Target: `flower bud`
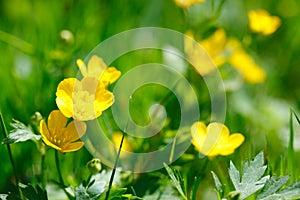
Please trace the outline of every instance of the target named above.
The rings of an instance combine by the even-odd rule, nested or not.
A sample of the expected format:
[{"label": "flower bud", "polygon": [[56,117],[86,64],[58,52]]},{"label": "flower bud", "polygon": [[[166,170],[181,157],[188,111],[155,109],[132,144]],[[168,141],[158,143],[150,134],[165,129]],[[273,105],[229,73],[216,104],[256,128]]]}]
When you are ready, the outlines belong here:
[{"label": "flower bud", "polygon": [[96,174],[100,172],[102,168],[100,159],[95,158],[91,160],[86,164],[88,165],[86,165],[88,169],[92,174]]}]

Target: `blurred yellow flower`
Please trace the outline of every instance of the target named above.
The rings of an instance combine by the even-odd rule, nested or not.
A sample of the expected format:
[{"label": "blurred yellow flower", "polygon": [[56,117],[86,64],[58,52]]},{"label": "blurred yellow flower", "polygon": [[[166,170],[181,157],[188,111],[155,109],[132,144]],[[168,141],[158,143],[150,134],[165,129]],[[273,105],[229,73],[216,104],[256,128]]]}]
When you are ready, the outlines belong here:
[{"label": "blurred yellow flower", "polygon": [[271,16],[267,11],[262,9],[257,9],[259,10],[253,10],[248,12],[249,23],[250,29],[254,32],[261,33],[265,35],[269,35],[273,33],[277,30],[281,23],[281,21],[279,17],[275,16]]},{"label": "blurred yellow flower", "polygon": [[217,66],[220,66],[225,63],[226,59],[226,55],[227,56],[225,51],[227,39],[225,31],[223,29],[219,29],[215,31],[215,33],[208,38],[200,42],[199,42],[208,53],[214,61]]},{"label": "blurred yellow flower", "polygon": [[104,110],[108,109],[114,102],[114,98],[113,94],[106,89],[106,85],[102,83],[93,77],[84,77],[81,81],[74,78],[65,79],[58,84],[56,95],[57,96],[56,101],[57,105],[61,112],[67,117],[72,117],[79,121],[85,121],[92,120],[100,116]]},{"label": "blurred yellow flower", "polygon": [[221,155],[225,156],[234,153],[235,149],[239,147],[243,143],[245,139],[243,135],[239,133],[235,133],[230,135],[229,129],[223,124],[217,122],[211,123],[207,126],[202,122],[195,122],[191,128],[192,139],[192,143],[195,147],[200,153],[209,157],[214,157],[218,155]]},{"label": "blurred yellow flower", "polygon": [[[112,138],[114,143],[117,148],[119,148],[122,138],[122,135],[124,135],[120,132],[116,132],[113,134],[113,138]],[[122,151],[123,150],[131,152],[132,151],[132,147],[131,145],[126,138],[126,136],[123,141],[122,147]]]},{"label": "blurred yellow flower", "polygon": [[189,62],[193,65],[194,68],[203,76],[204,76],[210,73],[217,68],[211,60],[212,58],[215,63],[218,59],[220,63],[222,59],[223,58],[216,58],[218,55],[222,50],[216,49],[212,51],[210,50],[214,49],[212,44],[211,48],[208,43],[210,42],[206,42],[205,47],[206,45],[207,50],[197,42],[196,43],[192,32],[187,32],[185,37],[184,40],[184,49]]},{"label": "blurred yellow flower", "polygon": [[183,8],[187,8],[194,5],[198,3],[202,3],[206,0],[174,0],[175,4],[178,6]]},{"label": "blurred yellow flower", "polygon": [[43,140],[45,144],[63,153],[68,152],[77,151],[85,144],[81,141],[76,141],[83,136],[86,131],[86,124],[83,122],[76,122],[76,126],[73,120],[67,125],[67,118],[58,110],[53,110],[50,114],[48,118],[47,125],[44,119],[40,121],[40,132],[42,136],[42,140]]},{"label": "blurred yellow flower", "polygon": [[229,59],[229,63],[233,66],[239,71],[240,71],[246,81],[250,83],[259,83],[264,81],[266,77],[266,75],[265,73],[254,61],[245,51],[241,49],[236,49],[232,54]]},{"label": "blurred yellow flower", "polygon": [[[266,75],[263,69],[255,63],[255,62],[242,48],[242,46],[239,41],[233,38],[227,38],[225,31],[222,29],[217,29],[211,36],[204,40],[199,42],[199,43],[205,50],[214,62],[218,68],[225,63],[229,63],[237,70],[241,73],[245,81],[252,83],[259,83],[265,81]],[[216,68],[209,63],[212,63],[208,61],[202,49],[194,47],[192,42],[193,36],[191,33],[187,33],[187,37],[185,39],[185,51],[190,62],[197,70],[201,75],[206,75],[213,71]],[[190,37],[190,39],[187,38]]]},{"label": "blurred yellow flower", "polygon": [[63,114],[67,117],[72,117],[77,120],[81,121],[85,121],[92,120],[100,116],[104,110],[108,109],[112,105],[114,101],[114,97],[112,93],[107,90],[107,86],[116,81],[122,73],[113,67],[106,68],[108,67],[106,65],[100,57],[94,55],[88,62],[88,66],[86,66],[82,60],[78,59],[77,64],[83,76],[84,77],[80,80],[73,78],[65,79],[59,83],[56,93],[56,102],[58,107]]},{"label": "blurred yellow flower", "polygon": [[94,77],[96,78],[107,85],[112,83],[114,82],[120,77],[121,73],[121,72],[116,69],[117,68],[111,67],[107,68],[107,66],[104,62],[103,59],[95,55],[93,55],[88,62],[88,63],[87,67],[84,62],[80,59],[77,59],[77,64],[80,70],[83,77]]}]

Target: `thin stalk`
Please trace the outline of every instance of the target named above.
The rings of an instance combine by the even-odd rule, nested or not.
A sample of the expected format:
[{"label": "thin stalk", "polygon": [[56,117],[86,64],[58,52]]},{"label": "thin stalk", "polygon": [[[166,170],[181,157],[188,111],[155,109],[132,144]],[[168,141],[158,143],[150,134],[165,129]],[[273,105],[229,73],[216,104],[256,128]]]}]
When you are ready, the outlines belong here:
[{"label": "thin stalk", "polygon": [[2,41],[22,51],[27,54],[31,55],[34,54],[35,49],[34,48],[31,44],[11,34],[4,32],[0,30],[0,41]]},{"label": "thin stalk", "polygon": [[[19,181],[16,171],[15,163],[14,162],[11,149],[9,144],[6,145],[7,147],[10,160],[14,175],[16,184],[17,186],[20,198],[22,199],[22,194],[21,190],[19,186]],[[5,139],[6,137],[7,139],[7,135],[8,136],[6,127],[4,121],[1,110],[0,112],[1,123],[2,131]]]},{"label": "thin stalk", "polygon": [[55,156],[56,166],[59,178],[59,182],[65,193],[68,197],[70,199],[74,199],[71,195],[71,194],[66,191],[65,187],[66,187],[64,182],[60,168],[59,154],[57,153],[59,153],[56,149],[55,151]]},{"label": "thin stalk", "polygon": [[121,151],[121,150],[125,136],[126,127],[124,131],[125,132],[123,132],[121,141],[118,151],[116,160],[114,166],[110,179],[109,184],[108,190],[105,197],[105,200],[108,200],[109,196],[113,181],[116,170],[118,164]]}]

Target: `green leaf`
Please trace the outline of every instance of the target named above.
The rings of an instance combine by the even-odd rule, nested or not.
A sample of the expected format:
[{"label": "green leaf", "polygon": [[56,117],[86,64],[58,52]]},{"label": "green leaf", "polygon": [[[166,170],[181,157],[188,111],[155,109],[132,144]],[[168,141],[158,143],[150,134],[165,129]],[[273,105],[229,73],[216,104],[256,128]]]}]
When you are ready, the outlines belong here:
[{"label": "green leaf", "polygon": [[47,192],[42,189],[39,185],[36,185],[35,188],[31,185],[29,185],[19,184],[20,187],[24,196],[29,200],[37,200],[37,199],[41,200],[45,200],[49,199],[47,197]]},{"label": "green leaf", "polygon": [[8,136],[8,137],[3,140],[2,144],[10,144],[14,143],[23,142],[29,140],[39,140],[41,139],[41,135],[37,135],[33,133],[32,128],[29,126],[27,126],[21,122],[16,120],[12,120],[14,121],[10,124],[13,128]]},{"label": "green leaf", "polygon": [[263,152],[261,152],[254,158],[255,159],[249,162],[251,163],[245,162],[244,164],[242,178],[240,178],[240,173],[236,168],[234,164],[230,160],[230,165],[229,172],[230,178],[234,186],[236,191],[240,193],[240,199],[244,199],[251,195],[260,189],[263,188],[266,182],[269,178],[269,176],[263,176],[267,167],[264,163],[264,157]]},{"label": "green leaf", "polygon": [[174,200],[180,200],[180,199],[175,193],[176,191],[169,185],[168,184],[165,188],[161,188],[157,190],[156,191],[155,193],[151,194],[152,195],[146,194],[143,198],[143,200],[171,200],[169,199]]},{"label": "green leaf", "polygon": [[223,190],[222,185],[217,175],[212,171],[211,171],[215,185],[216,189],[220,196],[222,196],[224,191]]},{"label": "green leaf", "polygon": [[182,178],[180,173],[178,171],[174,171],[165,163],[163,163],[165,168],[169,175],[173,183],[180,194],[184,199],[187,199],[186,191],[184,186],[184,182],[183,178]]},{"label": "green leaf", "polygon": [[0,200],[7,200],[8,195],[6,194],[0,194]]},{"label": "green leaf", "polygon": [[[112,200],[122,199],[122,197],[127,190],[127,188],[119,188],[113,187],[110,192],[109,199]],[[105,198],[105,194],[104,194],[98,199],[100,200],[104,200]]]},{"label": "green leaf", "polygon": [[285,176],[280,178],[279,177],[276,181],[276,178],[272,177],[266,182],[265,186],[261,192],[257,197],[257,199],[264,199],[264,198],[274,194],[284,185],[287,183],[290,177],[289,176]]},{"label": "green leaf", "polygon": [[299,124],[300,124],[300,120],[298,116],[294,110],[293,112],[295,117],[298,123]]},{"label": "green leaf", "polygon": [[[102,195],[106,190],[106,188],[108,185],[112,170],[107,171],[102,169],[101,173],[92,176],[89,183],[87,184],[80,184],[79,186],[75,187],[74,191],[76,199],[97,199],[101,196],[101,197],[106,195]],[[113,184],[113,185],[120,184],[121,178],[120,169],[117,169],[115,174],[115,178]],[[111,194],[110,192],[110,196],[111,198]]]},{"label": "green leaf", "polygon": [[258,200],[275,200],[273,199],[289,200],[300,199],[300,182],[295,182],[293,184],[278,192],[265,197]]}]

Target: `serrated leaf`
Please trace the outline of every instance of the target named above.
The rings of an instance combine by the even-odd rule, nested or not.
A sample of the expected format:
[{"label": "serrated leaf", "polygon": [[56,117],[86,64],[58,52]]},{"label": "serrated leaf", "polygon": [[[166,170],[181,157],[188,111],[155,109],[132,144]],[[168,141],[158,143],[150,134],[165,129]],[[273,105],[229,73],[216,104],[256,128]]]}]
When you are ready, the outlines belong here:
[{"label": "serrated leaf", "polygon": [[179,172],[175,172],[165,163],[163,163],[165,168],[169,175],[174,185],[180,194],[184,199],[187,199],[186,193],[184,187],[184,183],[182,178]]},{"label": "serrated leaf", "polygon": [[[76,199],[98,199],[100,195],[102,196],[106,190],[107,185],[108,186],[112,170],[107,171],[102,169],[101,173],[92,176],[89,183],[87,184],[82,184],[76,187],[74,191]],[[120,184],[121,178],[120,169],[117,169],[115,175],[114,182],[113,180],[113,185]]]},{"label": "serrated leaf", "polygon": [[300,182],[295,182],[293,184],[278,192],[265,197],[260,199],[261,200],[272,200],[276,199],[285,200],[291,200],[300,199]]},{"label": "serrated leaf", "polygon": [[44,200],[48,200],[47,195],[46,191],[45,191],[38,185],[35,186],[35,189],[32,185],[28,185],[20,184],[19,185],[24,196],[29,200],[37,200],[35,199]]},{"label": "serrated leaf", "polygon": [[275,177],[271,177],[266,183],[263,189],[259,195],[257,197],[258,200],[260,199],[264,199],[264,198],[274,194],[284,185],[287,183],[290,177],[288,176],[283,176],[285,177],[281,177],[276,180],[276,178]]},{"label": "serrated leaf", "polygon": [[16,120],[12,120],[14,121],[10,124],[13,128],[8,136],[8,137],[3,140],[2,144],[10,144],[14,143],[23,142],[29,140],[39,140],[41,139],[41,135],[37,135],[33,133],[32,128],[29,126],[27,126],[21,122]]},{"label": "serrated leaf", "polygon": [[156,190],[156,192],[152,194],[151,195],[147,194],[143,197],[143,200],[171,200],[169,199],[176,200],[180,200],[180,199],[175,193],[174,189],[169,185],[168,184],[165,188],[161,188],[158,190]]},{"label": "serrated leaf", "polygon": [[229,172],[230,178],[234,186],[236,191],[240,193],[240,199],[244,199],[253,194],[260,189],[263,188],[266,182],[269,178],[269,176],[263,176],[264,173],[267,167],[264,163],[264,157],[263,152],[260,152],[250,163],[246,162],[244,164],[242,178],[240,178],[240,173],[232,162],[230,160],[230,165]]},{"label": "serrated leaf", "polygon": [[217,175],[212,171],[211,170],[212,175],[215,185],[217,191],[220,195],[223,194],[223,190],[222,185]]}]

